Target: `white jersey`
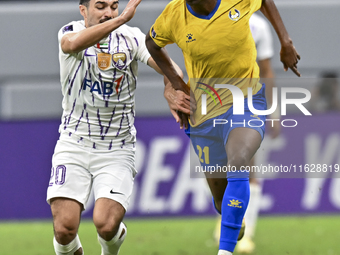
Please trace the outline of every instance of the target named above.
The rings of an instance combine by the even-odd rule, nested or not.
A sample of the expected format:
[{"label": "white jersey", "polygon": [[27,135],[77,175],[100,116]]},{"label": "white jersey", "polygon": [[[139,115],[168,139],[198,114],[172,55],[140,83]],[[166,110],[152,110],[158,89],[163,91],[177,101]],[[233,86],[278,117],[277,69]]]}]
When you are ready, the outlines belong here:
[{"label": "white jersey", "polygon": [[250,19],[249,22],[250,28],[256,45],[257,53],[257,60],[262,60],[270,58],[272,58],[274,54],[273,43],[272,35],[270,29],[269,25],[265,19],[260,16],[256,14],[253,14]]},{"label": "white jersey", "polygon": [[85,29],[84,21],[74,21],[61,28],[58,34],[59,46],[60,75],[63,98],[63,109],[62,122],[59,128],[59,133],[65,133],[87,143],[94,148],[102,148],[110,150],[114,148],[133,148],[136,140],[136,131],[134,125],[135,111],[134,106],[138,67],[137,60],[146,64],[150,56],[145,45],[145,36],[139,29],[123,25],[111,32],[109,36],[92,47],[75,54],[65,54],[62,50],[60,44],[62,38],[65,34],[77,32]]}]

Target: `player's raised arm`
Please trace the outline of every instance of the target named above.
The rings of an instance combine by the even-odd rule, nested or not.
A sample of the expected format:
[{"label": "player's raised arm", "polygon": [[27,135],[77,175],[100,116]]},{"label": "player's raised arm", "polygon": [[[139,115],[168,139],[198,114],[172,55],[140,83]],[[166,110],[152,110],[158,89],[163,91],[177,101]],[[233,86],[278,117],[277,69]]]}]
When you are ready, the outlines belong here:
[{"label": "player's raised arm", "polygon": [[[87,5],[80,5],[79,7],[81,15],[84,17],[86,29],[80,31],[76,33],[70,33],[65,35],[61,40],[61,47],[64,53],[77,53],[87,48],[92,46],[97,43],[111,32],[127,22],[132,19],[136,11],[137,7],[142,0],[130,0],[127,5],[123,12],[118,16],[118,0],[106,2],[100,1],[92,1]],[[89,12],[89,8],[95,9],[95,12]],[[98,19],[99,24],[96,23]]]},{"label": "player's raised arm", "polygon": [[262,4],[261,11],[271,23],[275,30],[277,34],[281,44],[280,59],[284,66],[284,70],[287,71],[289,67],[297,76],[301,76],[297,68],[297,64],[299,59],[300,61],[300,56],[297,52],[289,35],[286,29],[279,13],[273,0],[262,0]]}]

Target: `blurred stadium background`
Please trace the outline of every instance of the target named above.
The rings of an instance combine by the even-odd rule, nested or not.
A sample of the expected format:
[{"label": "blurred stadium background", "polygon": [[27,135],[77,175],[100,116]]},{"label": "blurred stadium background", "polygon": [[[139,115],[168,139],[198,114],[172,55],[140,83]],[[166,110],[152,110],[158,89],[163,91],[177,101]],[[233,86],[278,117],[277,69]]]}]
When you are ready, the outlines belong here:
[{"label": "blurred stadium background", "polygon": [[[57,35],[58,30],[69,21],[81,19],[78,9],[78,1],[0,1],[0,173],[0,254],[53,254],[50,208],[44,200],[50,174],[51,158],[58,135],[58,126],[60,121],[62,96],[60,91]],[[138,131],[137,162],[138,172],[132,202],[125,220],[129,226],[129,234],[120,254],[194,254],[216,254],[217,249],[212,240],[215,213],[212,208],[211,197],[203,178],[190,178],[189,141],[170,116],[163,94],[162,78],[147,67],[140,63],[138,85],[136,93],[136,127]],[[281,178],[279,173],[260,176],[263,180],[263,198],[261,202],[261,218],[257,229],[256,241],[258,245],[256,254],[325,254],[329,255],[340,254],[340,247],[337,241],[340,224],[340,174],[327,172],[314,179],[307,174],[298,178]],[[274,33],[275,56],[272,61],[276,76],[277,87],[304,87],[311,91],[320,83],[320,75],[325,72],[340,73],[340,51],[338,45],[340,38],[340,2],[336,0],[275,0],[287,28],[302,59],[298,66],[303,78],[295,78],[292,72],[284,73],[279,57],[279,43]],[[289,107],[287,119],[296,119],[299,125],[294,128],[283,128],[280,137],[274,140],[266,139],[258,156],[258,164],[284,166],[318,163],[333,165],[340,163],[340,113],[335,111],[314,114],[310,117],[303,116],[296,107]],[[139,27],[145,34],[169,1],[143,1],[129,25]],[[93,200],[83,215],[84,221],[80,231],[86,254],[99,254],[99,247],[96,243],[95,229],[90,223]],[[171,45],[167,48],[174,60],[185,70],[181,53],[176,46]],[[126,6],[126,1],[120,1],[120,11]]]}]

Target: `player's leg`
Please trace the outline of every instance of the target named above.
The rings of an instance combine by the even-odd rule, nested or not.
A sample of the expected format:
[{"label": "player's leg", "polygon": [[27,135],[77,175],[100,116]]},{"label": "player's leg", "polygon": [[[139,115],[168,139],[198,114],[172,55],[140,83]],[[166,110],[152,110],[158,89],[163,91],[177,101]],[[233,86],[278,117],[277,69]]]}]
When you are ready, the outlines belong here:
[{"label": "player's leg", "polygon": [[98,235],[98,240],[102,247],[102,255],[107,255],[118,254],[120,247],[124,240],[127,233],[126,227],[122,221],[125,214],[125,210],[123,206],[119,203],[113,200],[106,198],[100,198],[96,201],[93,216],[94,223],[97,229]]},{"label": "player's leg", "polygon": [[219,214],[221,214],[222,202],[224,193],[228,183],[227,179],[225,177],[223,178],[211,178],[211,174],[206,172],[207,182],[213,197],[214,206],[216,210]]},{"label": "player's leg", "polygon": [[213,201],[215,209],[216,210],[218,214],[217,216],[216,225],[213,233],[213,237],[216,243],[219,244],[220,237],[221,215],[221,211],[223,196],[225,189],[227,185],[227,179],[225,178],[209,178],[209,172],[208,174],[206,173],[208,185],[213,196]]},{"label": "player's leg", "polygon": [[220,250],[219,254],[223,254],[222,250],[226,251],[233,252],[235,247],[242,224],[243,219],[249,200],[249,172],[242,171],[246,165],[247,167],[251,159],[261,144],[262,139],[261,134],[256,130],[242,127],[240,128],[236,128],[230,131],[225,148],[228,156],[228,166],[237,171],[228,172],[227,176],[228,180],[228,184],[223,197],[222,208],[221,236],[220,241]]},{"label": "player's leg", "polygon": [[66,140],[62,138],[57,143],[52,161],[52,167],[51,176],[47,193],[47,202],[51,205],[51,209],[53,217],[54,231],[55,235],[53,243],[57,255],[79,255],[83,254],[80,242],[77,233],[80,221],[81,212],[84,208],[90,194],[91,186],[91,174],[82,166],[87,165],[88,154],[85,148],[81,147],[68,136]]},{"label": "player's leg", "polygon": [[50,201],[53,218],[54,234],[54,238],[53,242],[55,251],[57,255],[82,255],[83,253],[82,247],[79,238],[77,234],[80,221],[80,217],[82,209],[82,204],[74,200],[65,198],[54,198],[50,200]]},{"label": "player's leg", "polygon": [[[260,181],[256,177],[254,172],[250,172],[250,180],[249,178],[250,186],[250,198],[249,202],[248,207],[244,216],[247,228],[245,230],[244,238],[237,243],[236,250],[238,253],[249,254],[253,253],[255,249],[255,244],[253,240],[254,235],[260,207],[260,203],[262,191],[262,187]],[[255,166],[255,160],[256,154],[250,162],[250,166]]]},{"label": "player's leg", "polygon": [[135,156],[134,151],[124,150],[118,150],[113,152],[103,152],[98,154],[97,159],[99,160],[93,164],[95,169],[91,172],[94,175],[93,182],[94,195],[96,200],[93,215],[93,220],[98,232],[98,239],[102,249],[102,255],[117,255],[127,233],[127,229],[125,225],[122,221],[129,204],[130,197],[132,193],[135,173]]}]

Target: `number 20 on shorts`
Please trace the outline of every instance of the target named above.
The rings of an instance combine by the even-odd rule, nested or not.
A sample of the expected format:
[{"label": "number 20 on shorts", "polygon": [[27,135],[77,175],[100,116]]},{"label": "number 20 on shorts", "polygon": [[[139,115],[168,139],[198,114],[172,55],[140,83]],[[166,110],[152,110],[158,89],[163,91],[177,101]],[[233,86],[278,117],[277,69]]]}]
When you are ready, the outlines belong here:
[{"label": "number 20 on shorts", "polygon": [[59,185],[63,185],[65,183],[66,173],[66,166],[62,165],[60,165],[55,168],[57,169],[52,168],[51,173],[50,181],[49,186],[53,186],[54,184]]}]

